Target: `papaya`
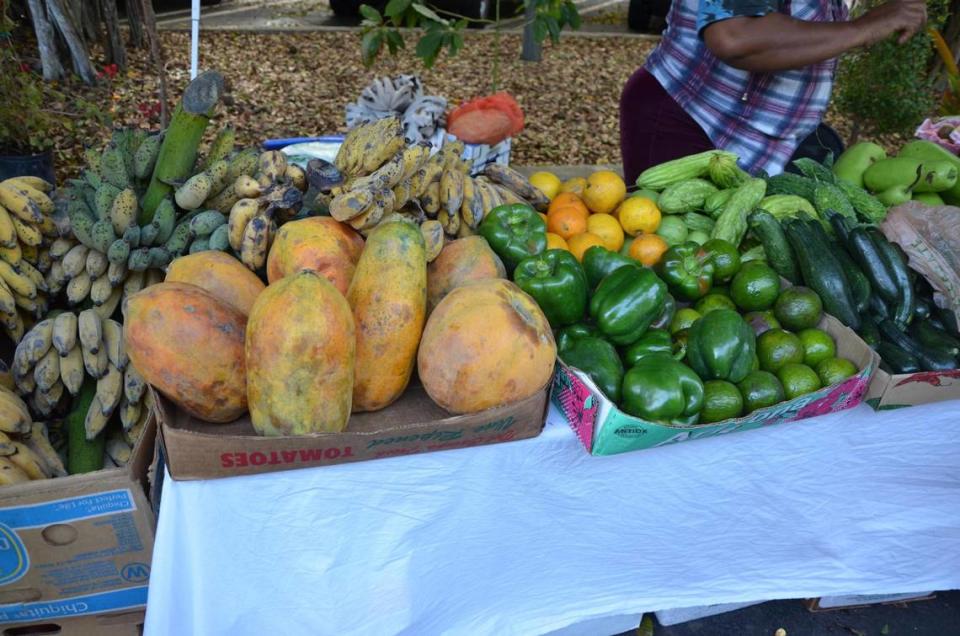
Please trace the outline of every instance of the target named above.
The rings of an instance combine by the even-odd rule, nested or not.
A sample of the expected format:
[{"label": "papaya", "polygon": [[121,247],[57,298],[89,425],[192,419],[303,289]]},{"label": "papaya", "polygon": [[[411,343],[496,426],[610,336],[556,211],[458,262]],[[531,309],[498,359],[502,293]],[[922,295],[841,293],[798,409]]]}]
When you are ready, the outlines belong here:
[{"label": "papaya", "polygon": [[345,297],[319,272],[308,269],[289,275],[270,285],[258,299],[249,318],[246,336],[247,392],[251,421],[255,430],[264,436],[297,435],[324,432],[339,432],[345,429],[350,416],[353,390],[356,340],[353,315]]},{"label": "papaya", "polygon": [[408,384],[416,362],[417,350],[425,321],[427,285],[425,242],[418,226],[407,221],[399,219],[380,223],[369,235],[346,297],[353,311],[356,329],[356,364],[353,398],[353,411],[375,411],[386,407],[400,396]]},{"label": "papaya", "polygon": [[506,278],[506,271],[503,263],[482,236],[472,236],[453,241],[445,245],[440,254],[428,267],[428,313],[432,311],[443,298],[454,289],[470,281],[492,278]]},{"label": "papaya", "polygon": [[246,412],[247,400],[244,342],[247,317],[238,309],[197,286],[178,282],[163,282],[148,287],[125,300],[123,307],[125,348],[130,361],[146,381],[191,415],[208,422],[230,422]]},{"label": "papaya", "polygon": [[272,283],[284,277],[304,269],[317,270],[343,294],[347,292],[364,245],[363,238],[350,227],[330,217],[311,217],[284,224],[277,233],[268,256],[266,269],[268,281]]},{"label": "papaya", "polygon": [[545,386],[553,373],[557,350],[549,322],[535,301],[512,282],[499,279],[487,279],[466,284],[450,292],[432,312],[425,327],[418,355],[418,373],[425,390],[434,402],[451,413],[472,413],[528,398]]},{"label": "papaya", "polygon": [[237,259],[223,252],[210,250],[179,257],[170,264],[167,270],[165,281],[187,283],[201,287],[219,299],[237,308],[245,315],[249,315],[255,300],[265,288],[263,282]]}]

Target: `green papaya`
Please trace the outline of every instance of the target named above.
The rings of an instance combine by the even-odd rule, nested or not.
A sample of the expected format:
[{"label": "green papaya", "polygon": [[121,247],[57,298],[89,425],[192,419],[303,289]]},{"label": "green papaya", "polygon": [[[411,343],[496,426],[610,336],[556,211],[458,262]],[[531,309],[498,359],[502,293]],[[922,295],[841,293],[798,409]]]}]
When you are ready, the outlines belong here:
[{"label": "green papaya", "polygon": [[880,145],[870,142],[861,142],[851,146],[841,154],[834,164],[832,169],[835,176],[859,187],[863,187],[863,173],[876,162],[887,158],[886,152]]},{"label": "green papaya", "polygon": [[941,196],[936,192],[922,193],[914,192],[912,196],[912,200],[920,202],[930,206],[943,206],[945,204]]},{"label": "green papaya", "polygon": [[925,161],[921,166],[921,178],[915,186],[912,191],[921,193],[932,192],[942,192],[950,189],[957,183],[958,175],[958,168],[952,163],[948,161]]},{"label": "green papaya", "polygon": [[[904,145],[897,156],[916,159],[924,162],[943,161],[952,163],[960,171],[960,158],[937,144],[926,140],[914,140]],[[949,190],[941,191],[940,195],[945,203],[952,205],[960,205],[960,178]]]},{"label": "green papaya", "polygon": [[922,162],[918,159],[903,157],[896,157],[879,160],[870,166],[863,174],[863,181],[866,189],[874,193],[884,193],[895,188],[907,190],[907,199],[910,191],[920,178]]}]

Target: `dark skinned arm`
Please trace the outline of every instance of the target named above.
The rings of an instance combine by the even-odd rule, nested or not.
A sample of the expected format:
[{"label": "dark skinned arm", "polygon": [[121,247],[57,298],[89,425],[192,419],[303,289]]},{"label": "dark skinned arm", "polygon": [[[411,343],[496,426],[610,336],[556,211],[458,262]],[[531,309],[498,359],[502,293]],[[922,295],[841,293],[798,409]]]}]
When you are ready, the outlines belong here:
[{"label": "dark skinned arm", "polygon": [[703,31],[703,39],[708,49],[722,61],[731,66],[751,72],[775,72],[800,68],[834,58],[849,50],[878,42],[893,34],[899,34],[899,43],[904,43],[924,26],[926,19],[926,4],[921,0],[892,0],[849,22],[811,22],[796,19],[776,11],[760,17],[735,17],[710,24]]}]

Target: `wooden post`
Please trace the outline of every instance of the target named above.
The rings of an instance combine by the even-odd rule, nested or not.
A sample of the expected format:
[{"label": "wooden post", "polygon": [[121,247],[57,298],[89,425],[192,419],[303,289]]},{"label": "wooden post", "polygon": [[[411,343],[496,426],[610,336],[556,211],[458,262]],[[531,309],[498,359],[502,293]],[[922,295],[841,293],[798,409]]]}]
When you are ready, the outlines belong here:
[{"label": "wooden post", "polygon": [[44,80],[52,81],[61,79],[64,75],[64,70],[60,62],[56,44],[55,34],[53,27],[47,18],[46,12],[42,0],[27,0],[38,42]]},{"label": "wooden post", "polygon": [[522,53],[521,57],[523,61],[539,62],[541,59],[541,47],[534,37],[534,30],[533,23],[536,17],[536,0],[525,0],[525,20],[522,41]]},{"label": "wooden post", "polygon": [[86,84],[95,84],[96,76],[89,59],[89,55],[83,41],[80,36],[78,26],[72,19],[71,15],[62,0],[46,0],[46,7],[51,21],[64,38],[69,49],[74,69]]},{"label": "wooden post", "polygon": [[122,69],[126,67],[125,51],[122,36],[120,30],[118,13],[116,0],[100,0],[104,21],[106,25],[107,37],[107,46],[106,48],[108,61],[115,64]]},{"label": "wooden post", "polygon": [[143,7],[140,0],[125,0],[127,18],[129,29],[129,42],[131,47],[139,49],[146,47],[146,41],[144,31],[144,22]]}]

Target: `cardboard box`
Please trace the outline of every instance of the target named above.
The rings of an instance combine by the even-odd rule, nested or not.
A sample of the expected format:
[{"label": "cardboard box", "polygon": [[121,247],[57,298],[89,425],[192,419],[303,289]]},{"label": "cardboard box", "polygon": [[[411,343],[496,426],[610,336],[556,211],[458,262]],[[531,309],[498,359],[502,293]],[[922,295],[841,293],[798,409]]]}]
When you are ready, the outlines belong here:
[{"label": "cardboard box", "polygon": [[925,372],[906,374],[891,374],[881,369],[878,369],[869,388],[866,401],[872,407],[877,410],[886,410],[960,398],[960,370]]},{"label": "cardboard box", "polygon": [[850,329],[831,316],[825,315],[818,326],[828,332],[837,342],[838,356],[851,360],[860,370],[858,374],[837,385],[823,388],[815,392],[756,411],[744,417],[709,424],[689,425],[670,425],[651,422],[624,413],[601,392],[585,373],[559,363],[555,374],[551,398],[574,431],[587,451],[594,455],[609,455],[655,447],[673,443],[753,429],[797,420],[854,407],[862,401],[879,362],[879,357]]},{"label": "cardboard box", "polygon": [[301,436],[263,437],[256,434],[247,415],[228,424],[213,424],[197,420],[179,409],[170,401],[157,394],[157,414],[169,475],[176,480],[208,479],[269,472],[313,466],[320,466],[518,440],[538,436],[542,429],[547,405],[547,386],[526,400],[474,414],[454,416],[437,406],[420,385],[411,385],[397,402],[378,412],[353,414],[345,432]]},{"label": "cardboard box", "polygon": [[875,605],[883,605],[898,604],[932,599],[936,597],[934,592],[897,594],[885,595],[848,595],[805,599],[804,604],[810,612],[816,612],[869,607]]},{"label": "cardboard box", "polygon": [[135,634],[142,623],[146,602],[156,520],[145,492],[147,471],[153,457],[156,428],[155,419],[151,417],[127,467],[3,487],[0,491],[0,621],[5,633],[18,626],[54,625],[64,634]]}]

